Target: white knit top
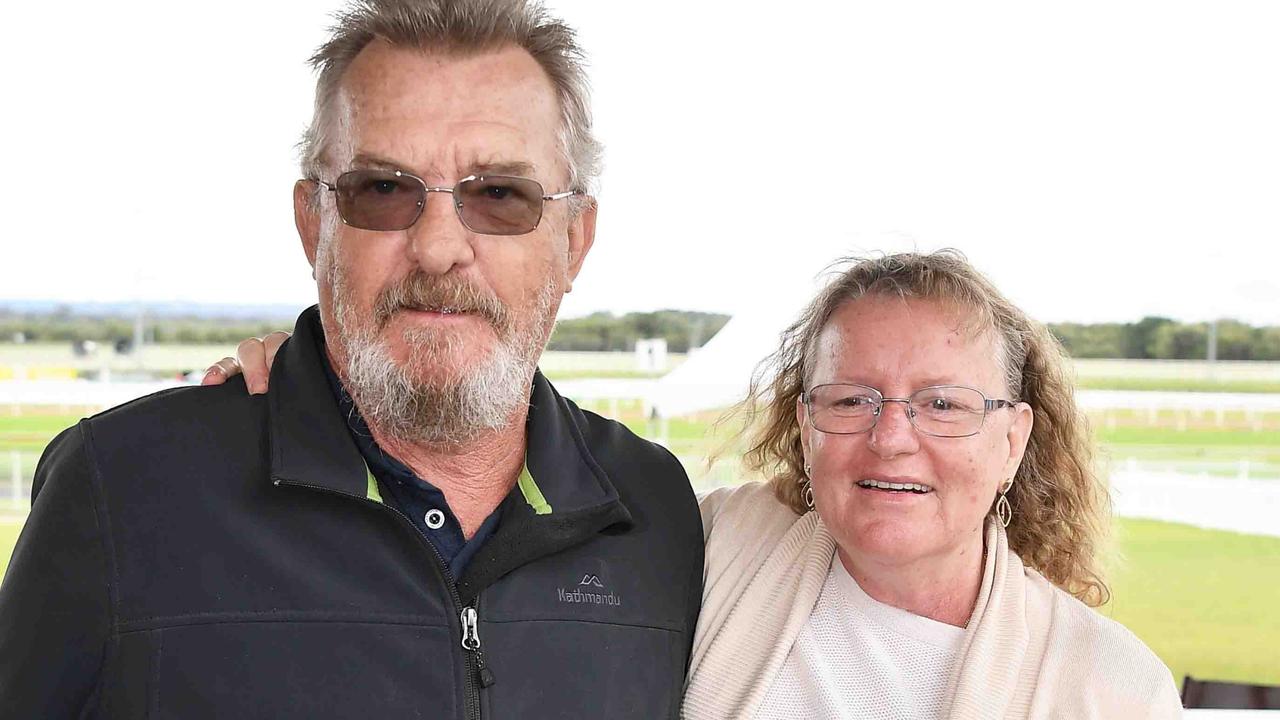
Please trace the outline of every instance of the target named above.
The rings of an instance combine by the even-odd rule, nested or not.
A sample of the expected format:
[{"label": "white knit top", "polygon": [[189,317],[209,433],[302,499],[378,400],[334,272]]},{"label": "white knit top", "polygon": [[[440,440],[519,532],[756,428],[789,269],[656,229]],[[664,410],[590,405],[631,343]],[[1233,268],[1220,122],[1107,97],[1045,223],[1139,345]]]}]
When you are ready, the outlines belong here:
[{"label": "white knit top", "polygon": [[[959,655],[947,677],[947,704],[940,716],[952,720],[1140,720],[1176,720],[1183,715],[1178,693],[1166,666],[1129,631],[1096,612],[1023,565],[998,522],[988,521],[983,539],[987,554],[980,591],[967,625]],[[697,627],[681,716],[686,720],[720,720],[758,717],[763,701],[807,625],[830,575],[837,542],[814,511],[800,517],[778,501],[767,484],[750,483],[710,493],[701,503],[706,545],[703,604]],[[790,717],[822,717],[795,710]]]},{"label": "white knit top", "polygon": [[965,630],[877,602],[861,589],[836,554],[814,609],[764,698],[755,718],[762,720],[805,718],[865,718],[870,720],[906,718],[933,720],[942,718],[948,705],[947,684],[962,647]]}]

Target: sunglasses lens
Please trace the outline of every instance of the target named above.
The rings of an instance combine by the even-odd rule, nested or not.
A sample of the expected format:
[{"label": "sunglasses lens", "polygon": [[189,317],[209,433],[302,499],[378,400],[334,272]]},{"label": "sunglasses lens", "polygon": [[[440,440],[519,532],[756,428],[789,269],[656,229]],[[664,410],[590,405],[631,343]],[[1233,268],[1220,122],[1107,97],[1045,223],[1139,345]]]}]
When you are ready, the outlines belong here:
[{"label": "sunglasses lens", "polygon": [[417,220],[425,199],[425,188],[412,178],[400,176],[393,172],[376,170],[358,170],[343,174],[336,181],[338,210],[342,218],[347,224],[357,228],[379,231],[393,231],[407,229]]},{"label": "sunglasses lens", "polygon": [[530,179],[500,176],[487,176],[463,181],[456,187],[455,198],[462,220],[472,232],[494,235],[517,235],[527,233],[536,228],[541,218],[543,190],[540,184]]}]

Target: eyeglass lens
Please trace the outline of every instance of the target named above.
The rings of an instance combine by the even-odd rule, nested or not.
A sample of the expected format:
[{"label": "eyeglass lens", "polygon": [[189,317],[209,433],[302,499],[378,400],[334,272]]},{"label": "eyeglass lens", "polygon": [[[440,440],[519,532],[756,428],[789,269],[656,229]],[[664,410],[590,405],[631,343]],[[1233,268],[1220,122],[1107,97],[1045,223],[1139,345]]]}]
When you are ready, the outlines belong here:
[{"label": "eyeglass lens", "polygon": [[[342,174],[335,183],[339,213],[347,224],[357,228],[379,231],[403,230],[413,225],[421,215],[428,193],[427,186],[415,177],[379,170],[356,170]],[[453,190],[453,203],[460,219],[467,228],[476,233],[495,235],[516,235],[530,232],[537,227],[542,215],[543,190],[540,184],[531,179],[505,176],[489,176],[462,180]]]},{"label": "eyeglass lens", "polygon": [[[974,434],[981,428],[985,414],[985,397],[977,390],[961,386],[940,386],[921,389],[908,398],[908,416],[915,427],[928,434],[943,437],[959,437]],[[877,391],[869,387],[850,384],[819,385],[808,392],[811,422],[817,430],[835,434],[853,434],[868,431],[876,424],[885,404]]]}]

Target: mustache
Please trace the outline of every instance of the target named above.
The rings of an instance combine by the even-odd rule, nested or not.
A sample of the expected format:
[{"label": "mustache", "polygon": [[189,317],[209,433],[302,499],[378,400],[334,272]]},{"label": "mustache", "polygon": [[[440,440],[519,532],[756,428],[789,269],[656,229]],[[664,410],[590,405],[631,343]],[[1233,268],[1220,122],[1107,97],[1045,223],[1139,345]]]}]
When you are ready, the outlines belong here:
[{"label": "mustache", "polygon": [[420,272],[415,272],[379,293],[373,308],[374,321],[379,328],[383,327],[393,314],[403,309],[427,309],[436,310],[447,308],[453,311],[469,313],[481,316],[496,328],[503,330],[510,329],[511,313],[495,294],[457,276],[432,277]]}]

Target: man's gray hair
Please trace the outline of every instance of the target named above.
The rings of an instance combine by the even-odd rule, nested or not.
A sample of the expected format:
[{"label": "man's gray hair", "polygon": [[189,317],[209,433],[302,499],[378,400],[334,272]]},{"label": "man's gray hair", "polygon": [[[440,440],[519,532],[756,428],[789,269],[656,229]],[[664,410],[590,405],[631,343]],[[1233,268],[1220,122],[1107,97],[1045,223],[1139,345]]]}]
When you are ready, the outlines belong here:
[{"label": "man's gray hair", "polygon": [[555,89],[562,116],[558,142],[569,173],[569,188],[594,196],[601,165],[602,147],[593,135],[584,55],[576,40],[574,30],[548,13],[539,0],[357,0],[337,15],[330,39],[309,60],[318,73],[313,120],[301,143],[303,177],[318,178],[329,160],[339,85],[349,65],[369,43],[379,38],[397,47],[462,54],[474,54],[512,45],[525,49],[543,69]]}]

